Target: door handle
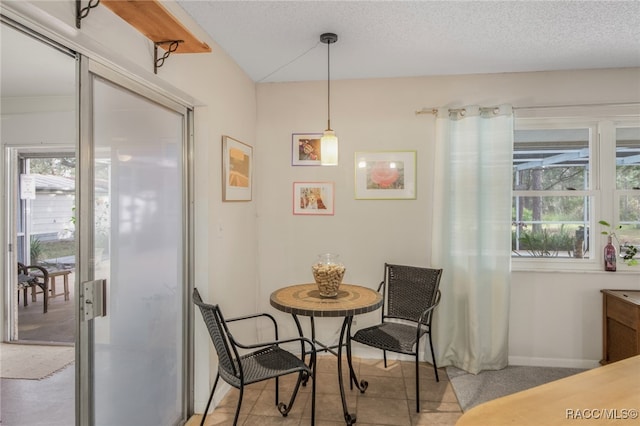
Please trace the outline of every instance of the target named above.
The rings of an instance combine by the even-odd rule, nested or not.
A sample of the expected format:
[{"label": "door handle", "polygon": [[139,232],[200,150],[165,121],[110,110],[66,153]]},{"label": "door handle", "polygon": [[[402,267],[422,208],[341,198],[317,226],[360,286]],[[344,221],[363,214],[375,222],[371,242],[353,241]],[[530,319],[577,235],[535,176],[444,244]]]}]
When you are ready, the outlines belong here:
[{"label": "door handle", "polygon": [[82,320],[87,321],[102,316],[106,316],[107,311],[106,306],[106,279],[97,279],[99,280],[87,281],[82,283],[83,288],[84,302],[81,307],[82,311]]}]

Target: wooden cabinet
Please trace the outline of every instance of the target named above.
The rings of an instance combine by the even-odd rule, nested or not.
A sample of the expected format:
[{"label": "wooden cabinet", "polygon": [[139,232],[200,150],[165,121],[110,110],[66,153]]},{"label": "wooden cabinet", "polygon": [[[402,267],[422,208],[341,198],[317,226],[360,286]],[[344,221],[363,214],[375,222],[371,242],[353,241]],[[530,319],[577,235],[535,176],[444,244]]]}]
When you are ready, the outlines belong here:
[{"label": "wooden cabinet", "polygon": [[630,290],[600,290],[603,294],[603,358],[600,364],[606,364],[634,356],[640,354],[640,291]]}]

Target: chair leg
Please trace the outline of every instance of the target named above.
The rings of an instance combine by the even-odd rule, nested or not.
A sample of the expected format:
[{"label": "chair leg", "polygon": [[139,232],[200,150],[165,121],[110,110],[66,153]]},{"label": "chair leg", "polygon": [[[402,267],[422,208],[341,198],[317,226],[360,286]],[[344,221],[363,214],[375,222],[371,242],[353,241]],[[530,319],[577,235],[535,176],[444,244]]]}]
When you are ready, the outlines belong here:
[{"label": "chair leg", "polygon": [[432,358],[436,381],[439,382],[439,378],[438,373],[436,361],[434,351],[433,345],[431,332],[429,332],[429,339],[430,347]]},{"label": "chair leg", "polygon": [[208,413],[209,408],[212,401],[213,397],[218,381],[220,377],[219,373],[218,373],[215,380],[214,385],[212,389],[205,409],[203,415],[200,425],[200,426],[204,426],[205,420]]},{"label": "chair leg", "polygon": [[[298,378],[295,385],[293,390],[288,405],[283,402],[279,402],[279,398],[276,396],[276,405],[279,411],[283,417],[287,417],[295,402],[300,386],[300,384],[304,382],[305,378],[311,377],[311,375],[305,376],[305,374],[302,370],[298,375]],[[276,376],[276,382],[278,379]]]},{"label": "chair leg", "polygon": [[387,359],[386,352],[384,349],[383,351],[384,367],[387,368]]},{"label": "chair leg", "polygon": [[47,313],[48,311],[48,301],[49,297],[48,290],[48,286],[47,282],[45,282],[42,288],[43,288],[43,313]]},{"label": "chair leg", "polygon": [[[43,297],[43,313],[47,313],[48,309],[48,301],[49,297],[48,292],[48,284],[45,280],[45,282],[41,284],[40,283],[36,284],[42,289]],[[35,291],[36,287],[34,284],[33,288],[33,292],[32,294],[34,298],[35,296]]]},{"label": "chair leg", "polygon": [[244,387],[244,383],[241,383],[241,385],[239,389],[239,397],[236,411],[234,419],[233,425],[236,426],[238,421],[242,403],[243,397]]},{"label": "chair leg", "polygon": [[420,403],[419,382],[419,366],[418,357],[418,353],[416,350],[415,359],[415,366],[416,386],[416,412],[419,413],[420,411]]},{"label": "chair leg", "polygon": [[312,381],[313,379],[312,388],[312,405],[311,422],[311,426],[315,426],[315,410],[316,406],[315,402],[316,396],[316,365],[314,364],[312,368]]},{"label": "chair leg", "polygon": [[278,406],[279,400],[279,377],[276,377],[275,380],[275,405]]}]

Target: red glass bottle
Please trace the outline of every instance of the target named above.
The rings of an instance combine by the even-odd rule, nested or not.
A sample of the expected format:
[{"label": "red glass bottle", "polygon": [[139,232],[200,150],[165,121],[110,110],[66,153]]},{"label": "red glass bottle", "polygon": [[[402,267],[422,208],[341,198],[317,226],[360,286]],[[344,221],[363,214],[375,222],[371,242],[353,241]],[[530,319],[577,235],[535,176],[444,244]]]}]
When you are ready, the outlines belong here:
[{"label": "red glass bottle", "polygon": [[616,261],[617,255],[615,246],[612,243],[612,237],[608,235],[608,242],[604,249],[604,259],[605,271],[616,271]]}]

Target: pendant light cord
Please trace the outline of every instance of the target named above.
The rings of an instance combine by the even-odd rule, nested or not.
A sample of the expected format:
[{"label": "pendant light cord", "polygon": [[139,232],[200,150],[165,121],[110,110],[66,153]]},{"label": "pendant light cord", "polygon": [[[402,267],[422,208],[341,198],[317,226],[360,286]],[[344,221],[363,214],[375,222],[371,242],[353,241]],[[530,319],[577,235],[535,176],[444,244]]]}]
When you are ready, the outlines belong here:
[{"label": "pendant light cord", "polygon": [[282,65],[259,80],[256,81],[256,83],[260,83],[287,66],[291,64],[307,54],[312,50],[316,48],[322,42],[318,41],[316,44],[286,63]]},{"label": "pendant light cord", "polygon": [[327,57],[328,55],[327,64],[328,64],[327,71],[328,78],[327,79],[327,84],[328,102],[327,106],[328,112],[328,125],[327,130],[331,130],[330,119],[330,47],[331,43],[327,43]]}]

